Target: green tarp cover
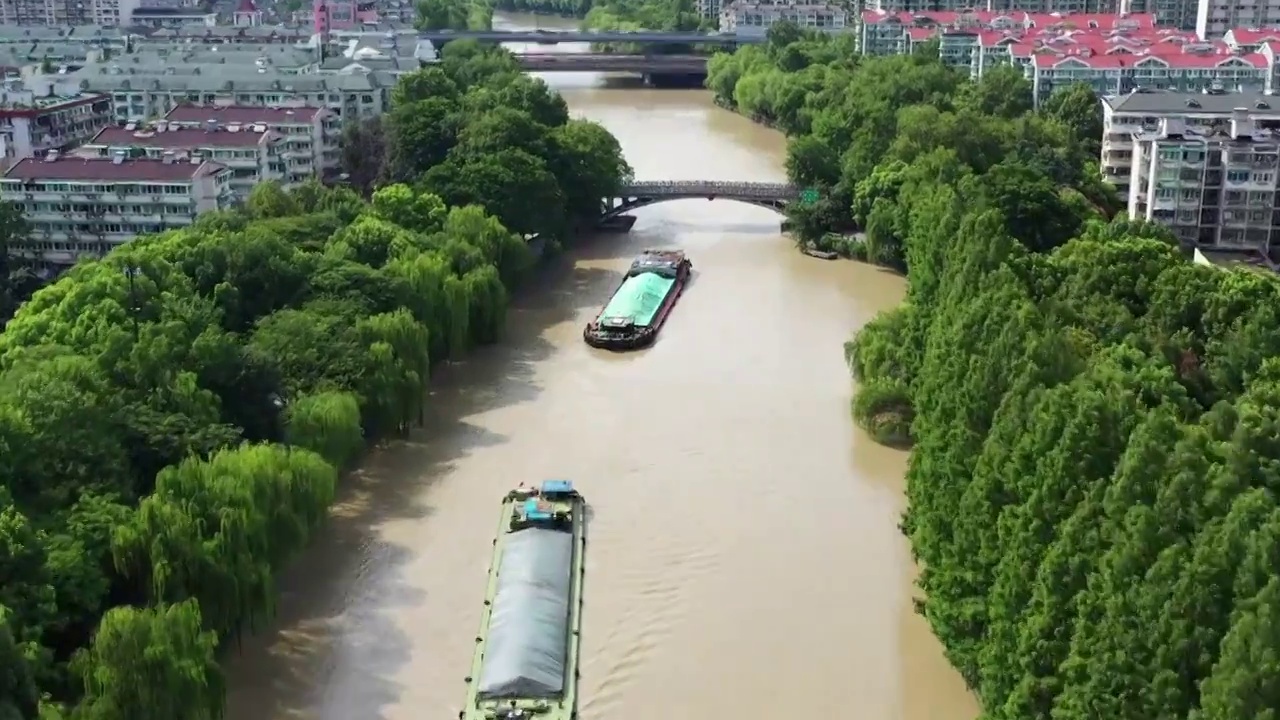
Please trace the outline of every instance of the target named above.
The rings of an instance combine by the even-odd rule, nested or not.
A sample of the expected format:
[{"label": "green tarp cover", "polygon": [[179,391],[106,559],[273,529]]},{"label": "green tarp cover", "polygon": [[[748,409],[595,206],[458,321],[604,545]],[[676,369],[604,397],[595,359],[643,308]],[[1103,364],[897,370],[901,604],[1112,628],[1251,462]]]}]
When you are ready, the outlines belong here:
[{"label": "green tarp cover", "polygon": [[647,272],[626,279],[607,305],[601,315],[602,319],[620,317],[631,318],[636,327],[644,327],[650,325],[668,292],[675,283],[674,279]]}]

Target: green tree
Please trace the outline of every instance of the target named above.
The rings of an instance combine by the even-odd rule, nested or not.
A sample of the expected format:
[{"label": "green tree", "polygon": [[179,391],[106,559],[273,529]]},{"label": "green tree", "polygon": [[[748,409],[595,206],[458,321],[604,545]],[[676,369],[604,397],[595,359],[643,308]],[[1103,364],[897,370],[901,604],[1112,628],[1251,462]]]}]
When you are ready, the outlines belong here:
[{"label": "green tree", "polygon": [[223,716],[223,679],[215,657],[216,640],[213,633],[202,631],[200,608],[193,600],[179,604],[139,610],[127,607],[113,609],[104,616],[90,648],[77,656],[74,669],[83,681],[85,698],[72,717],[87,720],[215,720]]},{"label": "green tree", "polygon": [[0,604],[0,669],[0,712],[0,720],[35,720],[38,712],[39,698],[35,680],[27,659],[16,641],[8,620],[9,610]]},{"label": "green tree", "polygon": [[1086,84],[1080,83],[1056,91],[1045,101],[1043,112],[1048,116],[1056,119],[1071,129],[1077,139],[1082,143],[1084,152],[1091,157],[1097,157],[1103,132],[1103,113],[1101,104],[1092,88]]}]

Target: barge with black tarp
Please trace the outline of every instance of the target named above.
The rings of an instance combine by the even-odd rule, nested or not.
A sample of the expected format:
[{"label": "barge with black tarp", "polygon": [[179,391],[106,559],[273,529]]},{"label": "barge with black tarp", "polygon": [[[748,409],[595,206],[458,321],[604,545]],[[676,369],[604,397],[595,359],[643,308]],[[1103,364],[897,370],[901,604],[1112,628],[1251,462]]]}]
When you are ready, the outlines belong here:
[{"label": "barge with black tarp", "polygon": [[547,481],[539,488],[520,486],[504,498],[489,574],[483,614],[470,674],[465,708],[457,715],[462,720],[572,720],[576,718],[585,541],[585,501],[568,481]]}]

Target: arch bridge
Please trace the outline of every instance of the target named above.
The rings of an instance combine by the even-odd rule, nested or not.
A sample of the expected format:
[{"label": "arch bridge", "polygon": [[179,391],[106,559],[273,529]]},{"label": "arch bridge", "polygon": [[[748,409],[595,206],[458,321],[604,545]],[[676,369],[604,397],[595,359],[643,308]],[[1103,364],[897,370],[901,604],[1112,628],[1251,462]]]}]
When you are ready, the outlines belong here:
[{"label": "arch bridge", "polygon": [[702,199],[711,200],[722,199],[733,200],[784,212],[788,204],[798,198],[798,188],[787,183],[765,183],[710,181],[658,181],[654,182],[633,182],[624,187],[616,196],[604,199],[604,212],[601,220],[618,216],[639,208],[663,202],[686,199]]}]

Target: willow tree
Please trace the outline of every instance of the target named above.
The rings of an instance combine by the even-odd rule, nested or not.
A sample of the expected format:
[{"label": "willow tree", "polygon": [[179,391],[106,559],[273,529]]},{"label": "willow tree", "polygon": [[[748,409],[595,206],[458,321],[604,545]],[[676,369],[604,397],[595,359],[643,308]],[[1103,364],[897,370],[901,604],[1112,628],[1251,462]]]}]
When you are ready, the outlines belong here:
[{"label": "willow tree", "polygon": [[336,468],[344,468],[357,457],[364,444],[358,398],[353,393],[332,391],[302,396],[290,403],[287,414],[286,437],[289,444],[314,451]]},{"label": "willow tree", "polygon": [[181,603],[142,609],[127,607],[114,608],[104,615],[91,645],[74,659],[72,667],[83,683],[85,696],[73,716],[80,720],[222,720],[224,705],[224,680],[215,655],[217,643],[216,634],[204,630],[199,604],[192,600]]},{"label": "willow tree", "polygon": [[226,635],[257,626],[274,615],[274,574],[304,546],[332,503],[337,471],[313,451],[277,445],[247,445],[216,453],[207,460],[192,458],[159,474],[155,493],[142,502],[133,524],[119,529],[113,544],[116,562],[122,573],[144,581],[153,602],[175,602],[197,598],[209,628]]}]

